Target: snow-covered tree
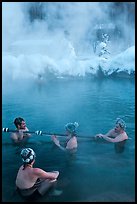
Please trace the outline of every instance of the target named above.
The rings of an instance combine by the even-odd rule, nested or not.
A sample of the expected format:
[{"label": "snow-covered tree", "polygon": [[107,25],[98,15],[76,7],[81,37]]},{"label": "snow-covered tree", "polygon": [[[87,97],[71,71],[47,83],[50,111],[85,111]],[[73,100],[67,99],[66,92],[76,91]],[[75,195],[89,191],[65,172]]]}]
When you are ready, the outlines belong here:
[{"label": "snow-covered tree", "polygon": [[102,41],[98,43],[97,48],[97,53],[99,57],[102,57],[106,59],[108,58],[108,56],[110,53],[108,49],[109,38],[108,34],[104,33],[102,35]]}]

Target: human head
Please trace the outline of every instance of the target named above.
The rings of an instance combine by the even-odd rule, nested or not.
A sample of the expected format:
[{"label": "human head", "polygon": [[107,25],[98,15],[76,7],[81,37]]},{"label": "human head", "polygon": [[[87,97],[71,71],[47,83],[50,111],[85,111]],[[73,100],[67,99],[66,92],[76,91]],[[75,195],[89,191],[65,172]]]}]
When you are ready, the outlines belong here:
[{"label": "human head", "polygon": [[16,128],[21,129],[25,129],[26,125],[25,120],[23,118],[19,117],[14,120],[14,125],[15,123]]},{"label": "human head", "polygon": [[24,164],[24,165],[31,164],[35,159],[36,155],[34,151],[32,150],[34,149],[28,148],[24,148],[23,150],[22,148],[21,154],[22,160]]},{"label": "human head", "polygon": [[125,130],[126,126],[126,124],[124,120],[120,118],[117,118],[116,121],[116,125],[119,125],[121,129]]},{"label": "human head", "polygon": [[66,131],[68,131],[71,135],[75,135],[76,134],[76,130],[79,125],[77,122],[73,122],[75,123],[67,123],[65,126]]}]

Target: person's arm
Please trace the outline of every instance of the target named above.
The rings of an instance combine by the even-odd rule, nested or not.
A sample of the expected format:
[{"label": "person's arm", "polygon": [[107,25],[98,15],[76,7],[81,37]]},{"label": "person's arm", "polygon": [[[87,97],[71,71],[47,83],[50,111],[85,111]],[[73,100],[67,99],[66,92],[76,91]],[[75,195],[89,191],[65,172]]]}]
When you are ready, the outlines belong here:
[{"label": "person's arm", "polygon": [[51,135],[52,140],[61,150],[66,151],[68,150],[62,146],[61,146],[59,141],[54,134],[52,137]]},{"label": "person's arm", "polygon": [[53,180],[58,178],[59,174],[59,171],[47,172],[39,168],[34,168],[33,171],[35,175],[37,175],[38,178],[44,178],[42,179],[46,178],[44,179],[49,179]]},{"label": "person's arm", "polygon": [[66,148],[67,150],[71,150],[75,148],[77,148],[77,138],[76,137],[72,137],[68,142]]},{"label": "person's arm", "polygon": [[[23,136],[24,137],[30,137],[32,135],[28,133],[24,133]],[[24,132],[26,131],[28,131],[30,130],[26,127],[25,129],[18,130]]]},{"label": "person's arm", "polygon": [[104,138],[106,141],[114,143],[120,142],[127,139],[127,136],[126,138],[124,134],[120,134],[120,135],[114,138],[111,138],[105,135],[101,137]]},{"label": "person's arm", "polygon": [[114,137],[113,132],[114,134],[114,129],[112,129],[105,134],[100,134],[102,133],[95,135],[95,138],[100,137],[98,138],[103,138],[103,136],[112,137]]},{"label": "person's arm", "polygon": [[58,146],[61,150],[66,151],[67,151],[67,149],[59,144]]}]

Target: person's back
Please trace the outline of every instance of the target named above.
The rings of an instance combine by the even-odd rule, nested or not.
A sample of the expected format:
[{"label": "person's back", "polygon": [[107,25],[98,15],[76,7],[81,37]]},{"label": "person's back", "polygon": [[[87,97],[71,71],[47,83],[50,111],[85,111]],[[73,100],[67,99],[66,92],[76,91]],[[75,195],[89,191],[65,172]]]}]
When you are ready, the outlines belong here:
[{"label": "person's back", "polygon": [[31,165],[27,165],[25,169],[24,170],[23,164],[20,168],[17,175],[16,182],[16,186],[17,186],[22,189],[27,189],[31,187],[35,184],[38,179],[48,179],[55,180],[57,177],[59,173],[57,171],[55,172],[46,172],[39,168],[33,168],[33,162]]},{"label": "person's back", "polygon": [[22,161],[23,159],[23,165],[19,168],[16,179],[16,185],[21,195],[25,196],[29,196],[33,194],[36,190],[42,195],[45,194],[48,189],[53,186],[53,185],[57,178],[59,174],[59,172],[57,171],[51,172],[47,172],[39,168],[33,168],[33,165],[35,161],[35,152],[30,148],[26,148],[21,151]]},{"label": "person's back", "polygon": [[69,141],[67,141],[66,149],[72,149],[77,148],[78,144],[77,145],[77,140],[76,136],[74,136],[70,138]]},{"label": "person's back", "polygon": [[38,177],[35,173],[34,170],[31,165],[27,165],[25,169],[24,169],[23,165],[22,165],[19,170],[17,175],[16,182],[16,186],[17,186],[22,189],[26,189],[32,187],[35,183],[37,181]]}]

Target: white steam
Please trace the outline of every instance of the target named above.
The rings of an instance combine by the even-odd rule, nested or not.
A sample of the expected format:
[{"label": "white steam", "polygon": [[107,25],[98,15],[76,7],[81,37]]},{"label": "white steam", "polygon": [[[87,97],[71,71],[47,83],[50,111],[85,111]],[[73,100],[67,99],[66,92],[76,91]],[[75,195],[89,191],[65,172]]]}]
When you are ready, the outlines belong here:
[{"label": "white steam", "polygon": [[[44,74],[49,71],[57,76],[66,75],[83,76],[87,73],[95,74],[98,68],[100,59],[93,51],[93,44],[95,40],[95,28],[100,22],[109,24],[113,23],[109,16],[108,12],[112,7],[114,3],[108,2],[61,2],[39,2],[39,5],[42,6],[42,10],[45,16],[44,20],[36,19],[32,22],[30,21],[29,10],[34,2],[2,2],[2,60],[3,78],[10,78],[14,79],[18,77],[22,78],[25,77],[34,77],[39,74]],[[134,25],[127,25],[125,20],[127,17],[126,13],[122,13],[117,20],[117,24],[122,26],[122,38],[116,41],[110,40],[111,57],[115,57],[115,55],[132,46],[132,57],[128,51],[125,57],[129,56],[134,61],[134,42],[135,44],[134,36]],[[118,66],[124,67],[124,60],[119,57],[117,59],[119,64],[114,66],[112,65],[113,59],[109,58],[107,65],[104,69],[109,70],[108,64],[116,70]],[[129,59],[127,69],[134,70],[134,65]],[[125,42],[127,42],[127,46],[125,46]],[[129,36],[129,29],[131,33]],[[127,41],[127,40],[129,40],[129,45]]]}]

